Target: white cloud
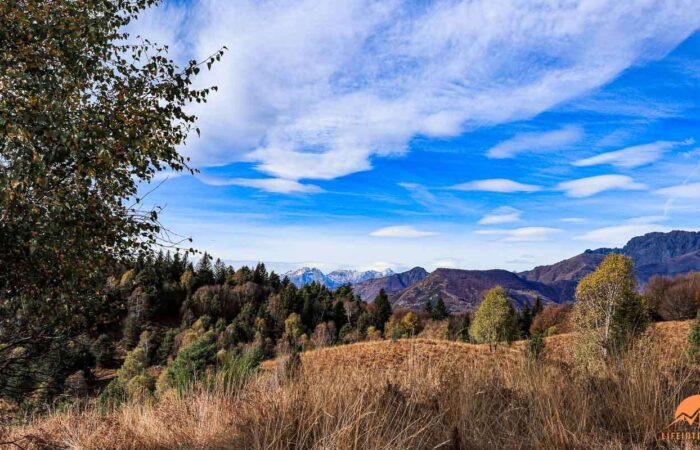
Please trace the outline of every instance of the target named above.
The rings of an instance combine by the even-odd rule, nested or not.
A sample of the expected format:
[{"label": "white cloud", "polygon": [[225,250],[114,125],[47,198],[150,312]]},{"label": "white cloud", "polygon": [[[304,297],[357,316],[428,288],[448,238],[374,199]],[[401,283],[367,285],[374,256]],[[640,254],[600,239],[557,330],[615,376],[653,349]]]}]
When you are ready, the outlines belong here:
[{"label": "white cloud", "polygon": [[535,192],[541,190],[539,186],[521,183],[512,180],[504,179],[487,179],[483,180],[476,180],[469,182],[458,184],[451,187],[451,189],[462,191],[482,191],[504,193],[529,192]]},{"label": "white cloud", "polygon": [[660,189],[654,191],[654,194],[675,199],[700,199],[700,181],[695,183],[691,183],[678,185]]},{"label": "white cloud", "polygon": [[501,207],[494,210],[490,213],[486,215],[476,223],[480,225],[493,225],[509,223],[520,221],[521,211],[511,207],[505,207]]},{"label": "white cloud", "polygon": [[606,164],[612,165],[621,168],[634,168],[654,162],[661,158],[665,152],[674,147],[680,145],[688,145],[694,143],[693,139],[680,142],[666,141],[658,141],[651,143],[629,147],[619,150],[605,153],[573,162],[573,166],[584,167]]},{"label": "white cloud", "polygon": [[650,223],[635,223],[632,222],[621,225],[613,226],[596,229],[575,238],[581,240],[594,242],[599,245],[605,246],[616,247],[622,246],[628,242],[631,238],[643,235],[650,232],[658,231],[665,232],[670,231],[670,228],[662,225]]},{"label": "white cloud", "polygon": [[402,238],[416,238],[434,236],[440,233],[420,230],[410,226],[391,226],[376,230],[370,233],[370,236],[379,237]]},{"label": "white cloud", "polygon": [[404,154],[413,136],[451,137],[477,127],[525,119],[599,88],[637,62],[661,57],[690,35],[700,25],[700,3],[690,0],[659,2],[652,0],[579,2],[554,2],[544,7],[536,2],[502,2],[488,1],[417,3],[396,0],[296,1],[260,2],[249,0],[200,0],[169,13],[165,6],[136,26],[169,39],[176,57],[201,59],[225,45],[230,49],[211,72],[203,72],[198,83],[220,87],[206,105],[194,105],[192,112],[199,116],[203,139],[193,140],[183,149],[197,167],[247,161],[274,178],[298,181],[302,179],[331,179],[371,168],[371,157]]},{"label": "white cloud", "polygon": [[586,222],[586,219],[585,218],[575,217],[568,217],[564,218],[561,218],[560,221],[566,223],[570,223],[574,224],[578,223],[582,223]]},{"label": "white cloud", "polygon": [[383,261],[374,261],[356,268],[356,270],[367,271],[372,271],[383,272],[389,269],[396,271],[402,270],[404,268],[400,264]]},{"label": "white cloud", "polygon": [[634,181],[631,177],[622,175],[602,175],[563,182],[558,185],[557,189],[565,192],[567,196],[580,198],[587,197],[609,190],[617,189],[618,190],[639,190],[646,189],[645,185]]},{"label": "white cloud", "polygon": [[450,257],[442,258],[430,262],[429,266],[432,266],[436,268],[445,268],[449,269],[458,268],[462,265],[462,261],[456,258]]},{"label": "white cloud", "polygon": [[538,133],[521,133],[506,141],[502,142],[491,148],[487,152],[488,158],[501,159],[515,157],[517,154],[525,152],[534,152],[560,149],[578,141],[583,137],[583,132],[580,127],[570,125],[557,130]]},{"label": "white cloud", "polygon": [[481,235],[490,235],[503,236],[502,241],[505,242],[538,242],[547,241],[552,234],[560,232],[562,231],[557,228],[545,227],[522,227],[524,228],[510,229],[486,230],[478,230],[474,233]]},{"label": "white cloud", "polygon": [[190,173],[183,171],[163,170],[165,171],[156,172],[154,176],[151,178],[150,183],[158,183],[166,181],[172,179],[178,178],[185,175],[187,175]]},{"label": "white cloud", "polygon": [[317,193],[324,191],[317,186],[309,184],[303,184],[293,180],[277,178],[264,178],[260,179],[238,178],[223,178],[200,175],[196,177],[206,184],[217,186],[227,186],[231,185],[257,188],[268,192],[277,193]]}]

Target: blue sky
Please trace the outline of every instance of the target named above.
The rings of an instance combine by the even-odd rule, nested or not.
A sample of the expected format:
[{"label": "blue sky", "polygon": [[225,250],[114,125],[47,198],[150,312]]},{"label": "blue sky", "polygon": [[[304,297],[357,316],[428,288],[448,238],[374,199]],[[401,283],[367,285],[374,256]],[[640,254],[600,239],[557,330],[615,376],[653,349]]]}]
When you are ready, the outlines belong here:
[{"label": "blue sky", "polygon": [[574,255],[588,248],[623,245],[629,238],[655,230],[696,229],[700,215],[700,61],[700,3],[689,1],[483,2],[319,1],[253,2],[212,0],[166,3],[144,15],[130,30],[170,45],[174,59],[203,58],[225,44],[229,49],[221,63],[201,77],[201,84],[219,86],[208,104],[191,108],[200,118],[201,136],[182,148],[201,172],[196,177],[166,174],[167,180],[147,198],[165,208],[163,222],[175,232],[194,238],[194,246],[235,263],[262,260],[281,271],[306,264],[324,269],[438,267],[526,269]]}]

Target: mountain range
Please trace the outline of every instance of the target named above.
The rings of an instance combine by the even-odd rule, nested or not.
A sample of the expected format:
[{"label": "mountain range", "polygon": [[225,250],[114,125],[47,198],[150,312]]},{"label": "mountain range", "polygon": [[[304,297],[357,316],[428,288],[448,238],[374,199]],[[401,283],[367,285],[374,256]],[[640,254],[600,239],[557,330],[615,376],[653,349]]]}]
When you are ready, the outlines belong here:
[{"label": "mountain range", "polygon": [[324,285],[332,290],[345,284],[357,284],[369,280],[393,275],[394,273],[390,268],[383,271],[377,271],[371,270],[367,271],[347,270],[336,270],[326,274],[316,268],[303,267],[299,269],[287,272],[283,275],[298,287],[314,282]]},{"label": "mountain range", "polygon": [[666,233],[656,232],[633,238],[623,248],[604,248],[591,250],[551,265],[540,266],[528,271],[517,273],[501,270],[468,270],[439,268],[431,273],[419,267],[400,273],[395,273],[382,277],[372,277],[364,281],[353,283],[355,292],[365,301],[372,301],[382,288],[386,291],[395,307],[422,309],[427,301],[435,301],[439,296],[444,300],[449,310],[456,312],[474,308],[478,305],[486,291],[497,285],[503,286],[519,308],[526,301],[533,302],[538,296],[546,303],[559,303],[573,301],[577,284],[585,276],[595,270],[608,253],[618,253],[630,257],[633,261],[640,286],[645,284],[653,275],[672,275],[700,271],[700,232],[673,231]]}]

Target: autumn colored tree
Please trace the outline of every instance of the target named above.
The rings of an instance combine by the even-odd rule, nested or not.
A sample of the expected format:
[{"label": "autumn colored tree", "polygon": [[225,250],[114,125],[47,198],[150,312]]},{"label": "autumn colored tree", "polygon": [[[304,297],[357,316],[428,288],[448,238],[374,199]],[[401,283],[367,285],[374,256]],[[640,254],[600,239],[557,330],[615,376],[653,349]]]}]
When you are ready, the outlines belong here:
[{"label": "autumn colored tree", "polygon": [[477,342],[488,343],[493,352],[499,342],[511,342],[518,338],[519,326],[518,316],[505,290],[501,286],[497,286],[489,291],[475,313],[469,330],[470,336]]},{"label": "autumn colored tree", "polygon": [[611,355],[617,355],[627,346],[632,339],[643,331],[647,324],[647,315],[638,292],[632,260],[620,254],[609,254],[594,272],[582,279],[577,288],[576,293],[577,302],[574,308],[574,323],[579,335],[577,354],[588,366],[595,365],[601,360]]},{"label": "autumn colored tree", "polygon": [[401,324],[403,328],[409,336],[415,336],[420,330],[420,319],[416,313],[410,311],[401,319]]},{"label": "autumn colored tree", "polygon": [[[137,195],[139,184],[150,181],[161,170],[189,171],[187,159],[177,151],[195,128],[195,117],[184,110],[189,103],[205,101],[210,89],[193,89],[193,80],[201,65],[193,60],[180,68],[168,57],[167,48],[145,40],[132,41],[124,30],[144,9],[155,4],[157,0],[96,0],[53,2],[38,0],[8,0],[0,2],[0,246],[3,260],[0,275],[0,395],[9,376],[43,357],[52,342],[63,341],[94,325],[94,309],[107,301],[104,283],[108,272],[119,262],[137,252],[150,253],[154,244],[164,242],[157,209],[145,209]],[[218,52],[202,63],[210,64],[222,55]]]}]

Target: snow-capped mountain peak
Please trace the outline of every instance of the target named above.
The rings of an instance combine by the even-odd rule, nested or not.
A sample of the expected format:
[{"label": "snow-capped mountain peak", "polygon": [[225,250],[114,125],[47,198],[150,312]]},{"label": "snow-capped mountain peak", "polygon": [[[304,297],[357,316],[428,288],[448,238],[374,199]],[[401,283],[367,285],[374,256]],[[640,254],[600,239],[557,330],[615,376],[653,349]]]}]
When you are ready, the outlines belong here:
[{"label": "snow-capped mountain peak", "polygon": [[372,279],[388,276],[394,273],[390,268],[383,271],[367,270],[369,271],[362,271],[346,269],[336,270],[326,274],[316,268],[303,267],[299,269],[287,272],[285,276],[298,287],[314,282],[323,284],[332,290],[345,284],[353,284]]}]

